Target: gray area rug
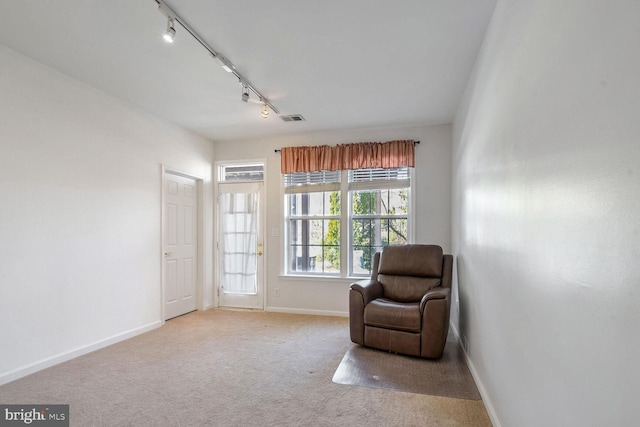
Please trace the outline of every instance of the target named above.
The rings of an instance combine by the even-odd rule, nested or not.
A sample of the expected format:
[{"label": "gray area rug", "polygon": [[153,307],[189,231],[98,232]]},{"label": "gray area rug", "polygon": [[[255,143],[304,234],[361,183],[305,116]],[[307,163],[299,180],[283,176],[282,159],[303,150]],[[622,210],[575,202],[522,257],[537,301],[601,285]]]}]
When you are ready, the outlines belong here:
[{"label": "gray area rug", "polygon": [[462,349],[450,332],[443,356],[440,360],[432,360],[406,356],[368,348],[353,344],[347,351],[333,377],[333,382],[339,384],[386,389],[422,394],[473,400],[482,400],[465,361]]}]

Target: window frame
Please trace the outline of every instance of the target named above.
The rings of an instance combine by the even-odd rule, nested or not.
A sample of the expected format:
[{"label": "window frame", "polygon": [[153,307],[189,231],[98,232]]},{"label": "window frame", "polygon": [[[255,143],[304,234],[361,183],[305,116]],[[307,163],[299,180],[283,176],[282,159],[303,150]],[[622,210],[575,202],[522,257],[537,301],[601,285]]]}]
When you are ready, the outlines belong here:
[{"label": "window frame", "polygon": [[[371,273],[362,274],[354,273],[353,246],[353,220],[361,217],[391,219],[407,219],[407,243],[414,243],[414,220],[415,168],[407,167],[408,175],[405,180],[375,181],[366,184],[356,183],[349,183],[349,170],[338,171],[340,175],[339,187],[333,184],[320,184],[298,187],[292,190],[287,189],[285,175],[282,175],[283,207],[284,212],[283,219],[284,223],[282,271],[284,277],[291,277],[304,276],[329,279],[343,278],[356,279],[366,279]],[[312,193],[322,191],[338,191],[340,195],[340,271],[334,274],[324,272],[304,271],[298,271],[292,270],[291,250],[289,224],[291,218],[289,197],[290,193]],[[367,190],[385,190],[405,188],[407,192],[407,213],[401,215],[397,214],[371,215],[352,215],[352,192]],[[324,219],[324,216],[296,216],[295,219]]]},{"label": "window frame", "polygon": [[[406,243],[410,243],[414,240],[410,236],[411,227],[409,223],[410,219],[411,195],[411,187],[399,186],[392,188],[385,186],[385,188],[351,189],[348,194],[349,199],[348,204],[348,224],[349,228],[348,253],[353,255],[350,259],[348,277],[358,277],[365,278],[370,276],[370,270],[365,273],[356,272],[355,260],[353,257],[358,247],[365,248],[369,248],[371,254],[365,255],[363,252],[364,259],[369,258],[370,263],[373,258],[373,254],[378,251],[385,245],[382,241],[377,245],[372,242],[368,245],[356,245],[354,240],[357,221],[381,221],[380,227],[383,228],[382,221],[402,220],[406,221],[407,232],[405,237]],[[376,213],[354,214],[354,199],[353,194],[357,192],[366,192],[377,193],[394,190],[403,190],[405,188],[407,192],[407,212],[402,214]],[[382,235],[378,238],[384,240]],[[391,227],[387,224],[387,230]],[[388,238],[386,243],[389,244]]]},{"label": "window frame", "polygon": [[[310,249],[314,247],[320,247],[322,255],[325,253],[324,248],[333,246],[334,245],[324,245],[325,235],[324,231],[322,234],[322,244],[318,245],[308,241],[305,245],[303,241],[309,238],[308,234],[301,233],[302,243],[293,245],[293,237],[290,232],[293,221],[319,221],[323,222],[323,232],[324,230],[324,223],[328,223],[333,220],[337,220],[340,227],[340,240],[337,245],[339,249],[342,247],[342,218],[341,214],[342,210],[342,200],[340,200],[340,206],[341,212],[338,214],[327,213],[323,208],[322,214],[301,214],[291,215],[292,206],[291,201],[291,197],[301,195],[304,204],[305,197],[314,194],[322,194],[323,199],[326,192],[329,199],[332,192],[340,193],[339,189],[330,189],[318,187],[318,191],[311,191],[307,192],[297,191],[291,193],[287,193],[285,197],[285,208],[287,213],[285,216],[285,233],[286,237],[285,250],[285,260],[286,266],[285,270],[289,274],[301,274],[328,277],[340,277],[340,271],[334,273],[323,271],[320,272],[307,270],[290,270],[294,263],[292,256],[293,248],[298,247],[303,248],[301,256],[303,268],[313,263],[315,266],[315,256],[310,256]],[[298,265],[298,258],[296,254],[295,264]]]},{"label": "window frame", "polygon": [[[232,161],[216,162],[217,174],[216,183],[232,183],[255,182],[266,182],[266,164],[264,160],[245,160],[243,161]],[[249,178],[245,177],[233,179],[228,179],[226,173],[227,169],[247,167],[247,168],[256,167],[258,166],[261,168],[259,176],[253,175],[249,173]]]}]

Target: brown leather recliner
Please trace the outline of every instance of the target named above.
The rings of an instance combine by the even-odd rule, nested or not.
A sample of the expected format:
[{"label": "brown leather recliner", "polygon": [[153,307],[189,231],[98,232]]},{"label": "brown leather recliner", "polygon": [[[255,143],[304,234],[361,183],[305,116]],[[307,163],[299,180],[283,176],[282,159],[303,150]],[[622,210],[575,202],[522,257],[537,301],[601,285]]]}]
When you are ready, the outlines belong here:
[{"label": "brown leather recliner", "polygon": [[375,254],[371,279],[356,282],[351,285],[349,295],[350,334],[353,342],[361,345],[403,354],[428,358],[440,358],[443,353],[449,328],[450,294],[452,275],[453,255],[444,255],[441,246],[410,244],[412,245],[387,246],[380,252]]}]

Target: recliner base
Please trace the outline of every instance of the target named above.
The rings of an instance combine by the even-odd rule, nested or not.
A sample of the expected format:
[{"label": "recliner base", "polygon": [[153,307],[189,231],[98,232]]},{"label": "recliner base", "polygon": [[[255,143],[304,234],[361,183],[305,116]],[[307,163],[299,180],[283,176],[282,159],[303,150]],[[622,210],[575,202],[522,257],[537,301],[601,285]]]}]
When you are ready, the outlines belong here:
[{"label": "recliner base", "polygon": [[420,357],[421,353],[421,334],[403,331],[393,330],[365,325],[364,330],[364,345],[370,347],[408,355]]}]

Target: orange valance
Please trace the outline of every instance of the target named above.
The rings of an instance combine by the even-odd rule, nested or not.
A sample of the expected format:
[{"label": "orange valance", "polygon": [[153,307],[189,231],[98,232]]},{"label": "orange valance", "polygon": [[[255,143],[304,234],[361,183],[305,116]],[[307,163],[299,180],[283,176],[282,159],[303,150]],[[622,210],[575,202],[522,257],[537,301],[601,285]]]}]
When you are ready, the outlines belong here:
[{"label": "orange valance", "polygon": [[334,146],[323,145],[315,146],[283,147],[281,151],[281,173],[308,172],[327,170],[338,170],[372,168],[380,168],[415,167],[415,161],[414,140],[397,140],[385,142],[367,142],[348,144],[341,144]]}]

